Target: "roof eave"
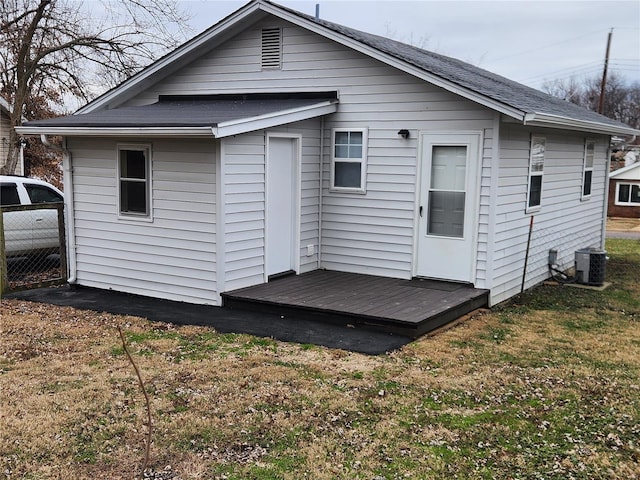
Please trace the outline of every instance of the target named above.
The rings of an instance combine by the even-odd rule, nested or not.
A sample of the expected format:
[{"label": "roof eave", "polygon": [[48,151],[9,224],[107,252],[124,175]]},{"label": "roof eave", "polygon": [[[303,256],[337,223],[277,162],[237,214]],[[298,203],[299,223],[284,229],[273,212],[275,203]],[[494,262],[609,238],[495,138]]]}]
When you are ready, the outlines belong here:
[{"label": "roof eave", "polygon": [[277,111],[255,116],[235,119],[208,126],[193,126],[189,127],[169,126],[158,127],[146,126],[135,127],[127,126],[75,126],[71,125],[63,126],[23,126],[17,127],[18,134],[27,135],[93,136],[98,137],[210,137],[222,138],[291,123],[337,112],[338,100],[332,99],[304,106]]},{"label": "roof eave", "polygon": [[102,137],[138,137],[142,136],[149,137],[213,137],[212,126],[192,127],[177,127],[173,126],[165,127],[116,127],[90,126],[86,127],[64,126],[20,126],[15,128],[19,134],[29,136],[49,135],[56,136],[79,136]]},{"label": "roof eave", "polygon": [[640,131],[623,125],[618,126],[605,123],[580,120],[557,115],[536,112],[528,113],[524,116],[523,125],[556,128],[560,128],[585,132],[610,135],[616,135],[635,136],[640,134]]},{"label": "roof eave", "polygon": [[9,116],[11,113],[11,107],[8,102],[7,100],[2,97],[0,97],[0,111],[2,111],[8,114]]},{"label": "roof eave", "polygon": [[[630,171],[640,168],[640,163],[637,162],[630,165],[624,167],[620,169],[614,171],[609,173],[609,178],[613,178],[623,180],[632,180],[634,181],[638,179],[634,178],[626,178],[625,175]],[[639,173],[640,175],[640,170]]]},{"label": "roof eave", "polygon": [[329,100],[312,105],[279,111],[253,117],[237,119],[219,123],[213,130],[214,134],[217,138],[222,138],[249,132],[305,120],[328,114],[335,113],[338,107],[338,100]]}]

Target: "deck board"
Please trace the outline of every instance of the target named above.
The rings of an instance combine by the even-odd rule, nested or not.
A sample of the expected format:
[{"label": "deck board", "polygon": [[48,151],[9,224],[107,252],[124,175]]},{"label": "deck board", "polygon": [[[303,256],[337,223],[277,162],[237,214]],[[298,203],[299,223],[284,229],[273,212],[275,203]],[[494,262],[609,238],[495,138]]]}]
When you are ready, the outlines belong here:
[{"label": "deck board", "polygon": [[293,315],[321,314],[325,317],[369,325],[390,331],[399,331],[417,336],[482,306],[486,306],[488,301],[488,291],[461,284],[428,280],[406,280],[350,273],[318,270],[304,274],[282,277],[267,283],[223,293],[224,305],[234,308],[275,311]]}]

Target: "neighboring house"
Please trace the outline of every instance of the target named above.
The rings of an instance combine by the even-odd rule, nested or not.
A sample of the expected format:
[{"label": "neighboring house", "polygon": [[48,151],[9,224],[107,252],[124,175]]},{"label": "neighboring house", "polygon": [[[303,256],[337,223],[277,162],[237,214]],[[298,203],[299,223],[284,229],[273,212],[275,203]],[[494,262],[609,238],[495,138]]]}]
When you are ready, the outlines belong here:
[{"label": "neighboring house", "polygon": [[11,128],[10,115],[10,107],[8,103],[4,98],[0,97],[0,166],[4,165],[7,159],[9,142],[9,133]]},{"label": "neighboring house", "polygon": [[640,218],[640,162],[637,162],[610,173],[610,178],[608,204],[608,215],[612,217]]},{"label": "neighboring house", "polygon": [[[0,97],[0,167],[5,165],[6,163],[9,152],[10,132],[12,128],[10,117],[11,111],[11,105],[2,97]],[[21,176],[24,172],[24,147],[21,142],[17,150],[18,160],[14,173]]]},{"label": "neighboring house", "polygon": [[610,136],[640,133],[617,122],[460,61],[309,16],[264,0],[255,0],[70,116],[27,123],[18,130],[23,134],[64,135],[66,152],[64,159],[71,280],[82,285],[189,302],[220,305],[223,292],[266,282],[274,274],[325,269],[407,279],[418,276],[469,283],[490,290],[492,305],[520,292],[531,220],[535,216],[526,280],[527,288],[548,278],[548,249],[558,249],[560,266],[571,267],[576,249],[603,246]]}]

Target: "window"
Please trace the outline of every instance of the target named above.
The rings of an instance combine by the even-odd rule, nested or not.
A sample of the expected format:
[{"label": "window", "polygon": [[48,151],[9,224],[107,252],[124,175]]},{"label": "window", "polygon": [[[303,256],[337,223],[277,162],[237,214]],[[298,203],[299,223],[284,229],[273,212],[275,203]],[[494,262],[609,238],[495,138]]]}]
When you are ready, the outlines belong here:
[{"label": "window", "polygon": [[262,30],[261,68],[264,70],[274,70],[281,69],[282,32],[281,28],[266,28]]},{"label": "window", "polygon": [[150,203],[150,149],[146,146],[121,146],[118,150],[119,194],[119,211],[121,215],[144,217],[149,217],[151,212]]},{"label": "window", "polygon": [[615,205],[640,206],[640,183],[618,183],[616,187],[616,198]]},{"label": "window", "polygon": [[527,211],[531,211],[539,209],[541,204],[543,172],[546,142],[545,138],[533,136],[531,138],[529,173],[527,200]]},{"label": "window", "polygon": [[20,205],[21,203],[18,192],[16,183],[3,183],[0,187],[0,205],[5,206]]},{"label": "window", "polygon": [[31,184],[24,184],[25,188],[30,199],[32,204],[55,203],[62,203],[63,199],[58,193],[51,189],[47,187],[39,185]]},{"label": "window", "polygon": [[593,171],[595,151],[595,141],[587,139],[585,142],[584,152],[583,175],[582,194],[581,198],[584,199],[589,198],[591,194]]},{"label": "window", "polygon": [[332,154],[331,177],[331,189],[338,191],[346,191],[364,193],[366,189],[365,184],[366,167],[367,133],[366,129],[334,129],[332,133]]}]

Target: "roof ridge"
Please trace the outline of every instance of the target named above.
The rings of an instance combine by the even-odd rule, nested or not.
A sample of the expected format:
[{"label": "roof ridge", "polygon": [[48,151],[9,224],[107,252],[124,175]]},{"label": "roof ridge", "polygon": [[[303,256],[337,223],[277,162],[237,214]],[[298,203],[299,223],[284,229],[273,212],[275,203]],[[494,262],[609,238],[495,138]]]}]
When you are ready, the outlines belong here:
[{"label": "roof ridge", "polygon": [[80,109],[77,113],[85,113],[118,104],[118,97],[127,97],[129,88],[138,91],[143,83],[172,73],[183,64],[181,58],[194,59],[221,36],[233,35],[248,25],[245,21],[251,16],[267,14],[287,21],[351,48],[401,71],[437,86],[529,125],[564,127],[569,129],[632,135],[639,131],[616,121],[587,109],[453,57],[433,52],[382,36],[369,33],[326,20],[278,4],[271,0],[252,0],[182,45]]},{"label": "roof ridge", "polygon": [[[345,36],[414,66],[429,74],[433,75],[466,89],[471,90],[527,113],[544,113],[557,116],[576,115],[588,121],[620,126],[625,124],[581,106],[482,68],[460,59],[424,49],[390,38],[360,30],[313,16],[278,4],[270,0],[258,0],[320,25],[334,32]],[[522,99],[536,100],[529,103],[544,104],[556,107],[549,110],[535,109],[536,105],[523,105]],[[442,64],[439,68],[410,55],[412,53]],[[453,73],[448,67],[454,66],[458,71]],[[509,96],[505,90],[511,90],[514,94]],[[486,82],[478,82],[479,78],[483,78]]]}]

